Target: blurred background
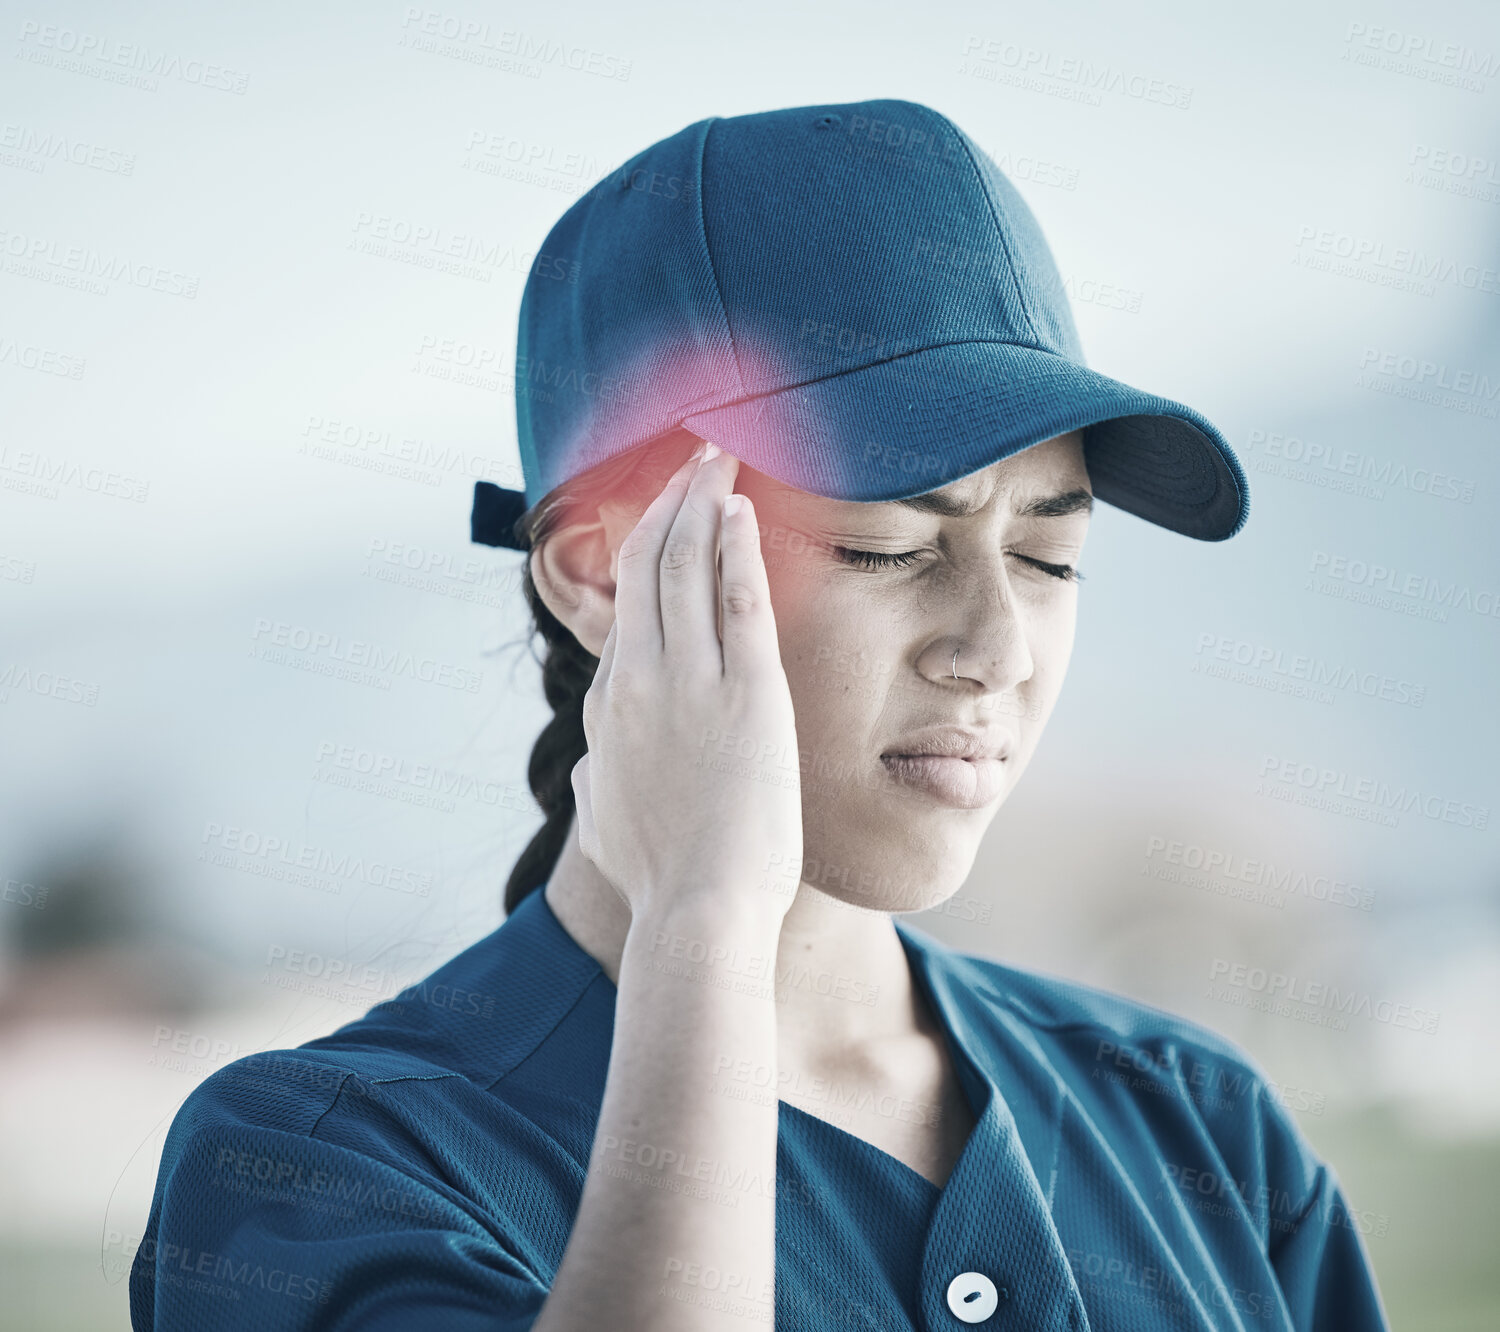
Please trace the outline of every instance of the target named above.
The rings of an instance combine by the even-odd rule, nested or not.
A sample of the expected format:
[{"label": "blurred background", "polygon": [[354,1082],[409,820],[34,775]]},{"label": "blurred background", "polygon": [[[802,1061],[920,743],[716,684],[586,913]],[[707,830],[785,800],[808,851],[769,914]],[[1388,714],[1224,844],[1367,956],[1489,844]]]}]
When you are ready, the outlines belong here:
[{"label": "blurred background", "polygon": [[[1226,431],[1252,481],[1252,518],[1232,542],[1199,544],[1101,505],[1090,531],[1072,672],[1043,744],[958,899],[911,921],[958,947],[1124,992],[1221,1030],[1258,1059],[1349,1193],[1395,1327],[1447,1332],[1496,1326],[1495,1200],[1500,1194],[1500,867],[1494,690],[1500,626],[1500,11],[1485,2],[1270,4],[1221,12],[1185,3],[695,4],[353,4],[3,4],[0,121],[0,1250],[0,1323],[36,1331],[126,1328],[125,1276],[142,1231],[166,1125],[193,1085],[231,1059],[327,1033],[496,927],[503,879],[537,823],[524,765],[545,713],[518,585],[521,556],[467,543],[473,479],[520,486],[511,369],[521,284],[550,226],[576,196],[649,143],[705,116],[879,96],[921,100],[957,120],[1014,180],[1051,239],[1092,365],[1199,408]],[[1273,994],[1272,973],[1358,997],[1346,1012]]]}]

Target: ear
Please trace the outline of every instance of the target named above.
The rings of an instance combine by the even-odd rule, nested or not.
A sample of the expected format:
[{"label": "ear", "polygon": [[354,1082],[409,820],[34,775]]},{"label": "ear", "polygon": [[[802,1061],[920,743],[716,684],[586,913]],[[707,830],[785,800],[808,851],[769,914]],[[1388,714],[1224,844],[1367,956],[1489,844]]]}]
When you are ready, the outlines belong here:
[{"label": "ear", "polygon": [[593,656],[599,656],[614,619],[619,547],[640,516],[608,500],[599,506],[599,512],[585,521],[571,522],[553,531],[530,553],[530,568],[537,592],[550,611]]}]

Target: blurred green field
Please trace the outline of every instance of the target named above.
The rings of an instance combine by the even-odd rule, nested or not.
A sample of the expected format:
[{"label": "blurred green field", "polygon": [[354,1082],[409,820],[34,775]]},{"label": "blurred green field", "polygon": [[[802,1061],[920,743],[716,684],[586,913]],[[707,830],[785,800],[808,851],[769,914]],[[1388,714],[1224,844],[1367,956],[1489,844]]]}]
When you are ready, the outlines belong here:
[{"label": "blurred green field", "polygon": [[1385,1237],[1368,1236],[1366,1242],[1393,1330],[1400,1332],[1497,1332],[1500,1321],[1500,1138],[1479,1142],[1448,1142],[1417,1135],[1400,1117],[1387,1111],[1321,1122],[1316,1116],[1298,1119],[1318,1152],[1334,1164],[1353,1208],[1390,1217]]},{"label": "blurred green field", "polygon": [[[1493,1332],[1500,1327],[1500,1250],[1496,1199],[1500,1197],[1500,1140],[1456,1144],[1430,1140],[1414,1133],[1398,1115],[1380,1112],[1342,1119],[1305,1117],[1300,1121],[1319,1153],[1334,1163],[1354,1209],[1389,1217],[1386,1235],[1366,1237],[1392,1327],[1399,1332]],[[106,1284],[95,1249],[0,1249],[0,1328],[17,1332],[124,1332],[129,1327],[124,1283]]]}]

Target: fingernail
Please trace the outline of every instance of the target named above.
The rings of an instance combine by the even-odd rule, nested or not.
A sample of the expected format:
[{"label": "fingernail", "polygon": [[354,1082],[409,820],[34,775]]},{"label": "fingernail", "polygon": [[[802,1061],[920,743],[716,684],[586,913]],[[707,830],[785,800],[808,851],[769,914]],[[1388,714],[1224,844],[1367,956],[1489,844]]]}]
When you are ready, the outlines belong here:
[{"label": "fingernail", "polygon": [[723,511],[726,517],[731,517],[737,514],[743,508],[745,501],[743,494],[732,493],[725,497],[723,505]]},{"label": "fingernail", "polygon": [[707,462],[720,455],[722,451],[717,445],[710,442],[705,442],[704,448],[701,457],[700,465]]}]

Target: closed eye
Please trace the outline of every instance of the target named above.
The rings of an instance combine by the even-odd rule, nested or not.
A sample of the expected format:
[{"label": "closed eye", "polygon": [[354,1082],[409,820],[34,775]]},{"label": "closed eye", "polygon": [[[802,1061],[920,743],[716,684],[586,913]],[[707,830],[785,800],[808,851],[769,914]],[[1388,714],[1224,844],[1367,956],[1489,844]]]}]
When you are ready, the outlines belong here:
[{"label": "closed eye", "polygon": [[1066,564],[1059,564],[1042,561],[1014,552],[1010,552],[1019,558],[1053,576],[1064,581],[1075,582],[1082,582],[1085,576],[1074,566]]},{"label": "closed eye", "polygon": [[921,551],[902,552],[894,554],[861,550],[836,545],[831,547],[838,558],[854,565],[868,568],[907,567],[921,555]]},{"label": "closed eye", "polygon": [[[922,555],[921,551],[890,553],[866,551],[836,545],[831,548],[838,558],[849,564],[870,569],[908,567]],[[1009,552],[1017,558],[1062,581],[1077,582],[1083,581],[1085,576],[1072,565],[1046,562],[1015,552]]]}]

